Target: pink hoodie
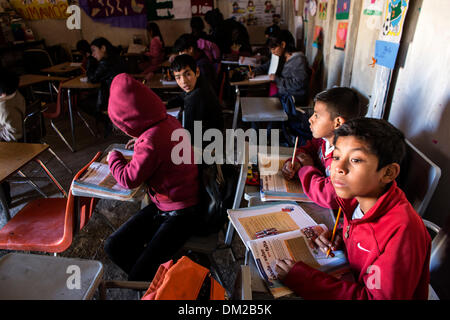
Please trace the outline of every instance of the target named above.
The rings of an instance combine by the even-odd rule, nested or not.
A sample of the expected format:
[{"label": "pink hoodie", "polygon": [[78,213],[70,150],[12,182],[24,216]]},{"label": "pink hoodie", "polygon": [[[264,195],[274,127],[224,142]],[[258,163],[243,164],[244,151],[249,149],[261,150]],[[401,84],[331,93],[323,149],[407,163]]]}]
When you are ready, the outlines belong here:
[{"label": "pink hoodie", "polygon": [[167,114],[165,106],[159,97],[151,90],[141,83],[135,80],[129,75],[122,73],[115,77],[111,85],[108,112],[110,119],[120,130],[133,137],[137,137],[134,147],[134,154],[132,160],[128,164],[120,152],[113,152],[110,157],[109,164],[111,173],[121,186],[128,188],[135,188],[145,181],[149,188],[149,195],[158,208],[163,211],[169,211],[182,209],[198,204],[198,169],[193,160],[193,151],[191,147],[191,164],[183,164],[175,165],[171,159],[172,148],[180,142],[171,141],[172,132],[177,129],[182,128],[180,123],[173,117]]}]

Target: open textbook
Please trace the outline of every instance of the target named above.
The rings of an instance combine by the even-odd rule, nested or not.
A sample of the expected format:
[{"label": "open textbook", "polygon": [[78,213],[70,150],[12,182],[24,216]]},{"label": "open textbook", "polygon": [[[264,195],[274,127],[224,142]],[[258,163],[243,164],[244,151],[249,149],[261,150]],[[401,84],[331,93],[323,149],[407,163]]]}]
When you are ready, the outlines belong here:
[{"label": "open textbook", "polygon": [[255,78],[248,79],[251,81],[257,81],[266,80],[270,80],[269,76],[272,74],[276,74],[279,62],[279,57],[273,54],[272,53],[268,73],[264,75],[260,75],[253,77]]},{"label": "open textbook", "polygon": [[120,186],[110,172],[108,164],[106,160],[107,153],[111,150],[116,150],[122,153],[127,161],[130,162],[134,151],[118,148],[111,148],[106,151],[104,156],[100,162],[93,162],[82,176],[78,179],[72,182],[72,192],[74,195],[87,196],[92,196],[107,199],[111,199],[127,201],[135,201],[143,195],[143,188],[139,187],[134,189],[128,189]]},{"label": "open textbook", "polygon": [[[277,298],[294,293],[278,280],[274,269],[277,259],[289,259],[295,261],[302,261],[312,267],[338,277],[349,273],[346,257],[342,251],[333,251],[335,256],[326,258],[326,254],[312,246],[312,241],[319,235],[328,229],[323,224],[319,225],[299,206],[292,202],[285,202],[280,204],[259,206],[234,210],[228,210],[229,218],[247,248],[251,251],[260,275],[265,281],[272,295]],[[267,231],[268,235],[263,234]]]},{"label": "open textbook", "polygon": [[300,180],[296,177],[290,180],[285,179],[282,173],[282,169],[285,161],[291,157],[287,155],[272,154],[258,153],[258,166],[261,186],[260,193],[262,201],[272,201],[285,200],[311,202],[311,200],[304,194]]}]

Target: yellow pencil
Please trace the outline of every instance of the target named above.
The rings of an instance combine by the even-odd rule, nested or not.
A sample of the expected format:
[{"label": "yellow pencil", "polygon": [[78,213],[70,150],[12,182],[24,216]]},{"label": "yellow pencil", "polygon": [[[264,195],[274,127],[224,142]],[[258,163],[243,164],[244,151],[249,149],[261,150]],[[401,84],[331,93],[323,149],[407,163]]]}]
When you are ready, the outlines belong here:
[{"label": "yellow pencil", "polygon": [[293,154],[292,159],[292,168],[294,165],[294,161],[296,154],[297,147],[298,141],[298,135],[296,138]]},{"label": "yellow pencil", "polygon": [[[339,208],[336,220],[333,231],[331,240],[331,244],[333,244],[333,243],[335,236],[336,231],[340,216],[341,212],[341,208],[339,206]],[[326,258],[327,257],[328,259],[328,257],[331,252],[331,248],[329,248],[327,252]]]},{"label": "yellow pencil", "polygon": [[252,66],[248,65],[249,69],[250,74],[252,71],[251,67]]}]

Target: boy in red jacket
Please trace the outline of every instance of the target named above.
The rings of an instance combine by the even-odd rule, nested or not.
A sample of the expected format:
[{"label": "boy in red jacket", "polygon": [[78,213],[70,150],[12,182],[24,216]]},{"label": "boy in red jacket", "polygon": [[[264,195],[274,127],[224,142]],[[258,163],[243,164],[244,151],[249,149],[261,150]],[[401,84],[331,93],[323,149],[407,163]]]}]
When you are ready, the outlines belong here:
[{"label": "boy in red jacket", "polygon": [[[340,280],[310,267],[302,262],[278,261],[275,269],[283,282],[299,295],[307,299],[428,299],[429,263],[431,247],[431,239],[420,217],[411,206],[402,190],[398,188],[395,180],[400,171],[400,165],[405,153],[404,136],[400,131],[384,120],[364,118],[359,118],[347,122],[335,131],[333,160],[331,166],[331,181],[336,191],[338,204],[342,209],[344,220],[343,235],[348,261],[357,282]],[[341,237],[331,245],[329,239],[330,231],[319,236],[315,243],[325,253],[329,248],[335,250]]]},{"label": "boy in red jacket", "polygon": [[297,154],[293,167],[290,160],[287,160],[282,169],[282,173],[287,180],[293,179],[297,171],[305,194],[314,202],[323,207],[337,209],[338,206],[335,200],[335,192],[329,178],[330,166],[334,148],[332,144],[334,134],[333,131],[347,121],[360,116],[361,111],[357,93],[352,89],[345,87],[334,87],[316,95],[314,99],[314,113],[309,120],[313,139],[307,142],[305,146],[301,147],[297,150]]},{"label": "boy in red jacket", "polygon": [[159,97],[151,90],[127,74],[123,73],[116,76],[112,82],[108,108],[108,114],[113,124],[129,136],[135,138],[133,159],[128,163],[121,153],[117,151],[110,152],[107,157],[111,173],[121,186],[132,189],[146,182],[152,203],[135,214],[106,240],[105,251],[111,260],[127,273],[129,280],[151,281],[160,264],[170,260],[192,234],[197,221],[198,187],[198,169],[193,160],[193,151],[191,147],[190,163],[173,164],[171,151],[178,142],[172,140],[172,133],[177,129],[183,130],[178,120],[167,114],[165,106]]}]

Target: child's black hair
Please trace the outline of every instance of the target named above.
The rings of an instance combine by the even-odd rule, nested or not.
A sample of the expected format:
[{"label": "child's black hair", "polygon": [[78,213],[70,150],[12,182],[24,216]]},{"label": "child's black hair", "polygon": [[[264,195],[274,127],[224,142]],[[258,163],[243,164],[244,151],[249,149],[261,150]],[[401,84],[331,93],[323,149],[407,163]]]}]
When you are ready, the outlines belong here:
[{"label": "child's black hair", "polygon": [[360,103],[358,95],[355,90],[347,87],[333,87],[317,94],[314,99],[314,103],[318,101],[325,103],[327,107],[327,111],[330,113],[331,119],[335,119],[339,116],[345,119],[346,121],[357,117],[361,116],[361,110]]},{"label": "child's black hair", "polygon": [[103,37],[100,37],[95,39],[91,42],[91,46],[95,46],[99,48],[100,48],[103,46],[105,46],[106,50],[106,54],[108,57],[114,55],[119,54],[119,52],[118,48],[114,47],[107,39]]},{"label": "child's black hair", "polygon": [[279,26],[274,24],[270,26],[265,29],[265,35],[269,36],[269,37],[273,34],[275,34],[281,31],[281,30]]},{"label": "child's black hair", "polygon": [[152,37],[158,36],[160,39],[163,46],[164,47],[165,45],[164,40],[160,31],[159,25],[154,22],[148,22],[146,27],[147,31],[151,31],[152,35]]},{"label": "child's black hair", "polygon": [[406,148],[405,137],[401,131],[385,120],[372,118],[356,118],[346,122],[334,131],[334,139],[333,144],[336,145],[337,140],[341,137],[352,136],[366,143],[370,152],[378,158],[378,166],[377,170],[379,170],[387,165],[394,163],[401,164],[406,152]]},{"label": "child's black hair", "polygon": [[193,32],[196,33],[200,33],[204,31],[205,25],[202,18],[197,16],[195,16],[191,18],[190,22],[190,26]]},{"label": "child's black hair", "polygon": [[194,73],[196,72],[197,66],[195,61],[193,57],[187,54],[183,54],[175,57],[175,58],[171,64],[171,68],[170,66],[172,72],[178,72],[183,69],[189,66]]},{"label": "child's black hair", "polygon": [[76,48],[80,53],[85,54],[87,53],[91,54],[91,50],[90,45],[88,41],[83,39],[84,40],[79,40],[76,45]]},{"label": "child's black hair", "polygon": [[17,74],[11,71],[4,68],[0,68],[0,96],[4,93],[7,95],[13,94],[18,88],[19,84],[19,78]]},{"label": "child's black hair", "polygon": [[294,37],[292,35],[288,30],[278,30],[280,31],[273,32],[269,37],[267,43],[268,47],[272,49],[282,44],[282,42],[285,42],[285,51],[289,53],[295,52],[296,50]]},{"label": "child's black hair", "polygon": [[186,33],[182,35],[175,41],[173,48],[173,51],[176,53],[182,52],[189,49],[191,47],[192,47],[197,50],[197,39],[192,34],[188,34]]}]

